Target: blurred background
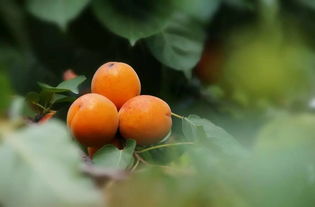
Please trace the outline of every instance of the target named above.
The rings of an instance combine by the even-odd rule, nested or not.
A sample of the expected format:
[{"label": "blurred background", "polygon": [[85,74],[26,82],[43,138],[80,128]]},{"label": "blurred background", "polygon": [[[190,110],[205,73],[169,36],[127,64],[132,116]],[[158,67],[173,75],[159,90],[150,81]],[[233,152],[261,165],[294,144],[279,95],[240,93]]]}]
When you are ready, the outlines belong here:
[{"label": "blurred background", "polygon": [[[137,0],[133,1],[89,0],[66,1],[16,0],[1,0],[0,43],[0,53],[2,108],[9,102],[9,94],[17,94],[23,96],[32,91],[38,90],[37,82],[43,82],[54,86],[61,82],[64,71],[71,69],[77,74],[87,76],[85,92],[89,90],[89,80],[99,66],[108,61],[121,61],[132,65],[139,75],[142,82],[142,94],[153,94],[165,99],[172,105],[173,110],[180,114],[200,113],[216,122],[232,121],[232,123],[223,123],[229,127],[236,127],[253,116],[256,120],[246,124],[252,124],[265,116],[268,111],[275,109],[302,111],[313,110],[309,105],[313,95],[314,48],[313,33],[314,3],[310,0],[288,0],[284,1],[270,0],[199,0],[195,1],[163,0],[152,2]],[[64,118],[62,111],[57,114]]]},{"label": "blurred background", "polygon": [[[166,100],[174,112],[181,115],[197,114],[220,126],[235,137],[244,146],[267,150],[269,155],[280,151],[285,144],[284,154],[277,156],[278,160],[270,163],[271,159],[257,155],[254,160],[243,163],[241,168],[232,170],[233,175],[210,179],[207,174],[213,166],[204,166],[196,161],[196,157],[203,157],[204,151],[193,152],[189,162],[183,158],[185,165],[194,161],[202,176],[209,178],[205,185],[190,178],[185,185],[177,179],[171,181],[155,171],[156,179],[152,184],[156,191],[142,202],[150,206],[188,206],[201,206],[209,201],[214,206],[313,206],[315,201],[310,196],[314,191],[314,158],[307,147],[315,147],[314,129],[315,123],[315,0],[157,0],[153,1],[139,0],[67,0],[63,1],[43,0],[0,0],[0,103],[1,123],[5,123],[17,97],[26,97],[30,92],[39,91],[38,81],[54,86],[63,81],[63,73],[69,69],[80,75],[88,77],[81,87],[81,91],[88,92],[91,78],[98,67],[107,61],[117,61],[129,63],[139,75],[142,85],[142,94],[151,94]],[[173,196],[184,197],[189,194],[192,198],[188,202],[178,203],[168,195],[175,191],[179,193]],[[69,103],[52,109],[57,110],[56,117],[64,119]],[[131,185],[140,185],[138,194],[143,194],[141,186],[148,181],[148,177],[135,178]],[[268,174],[260,174],[290,159],[292,163],[284,165],[275,170],[273,177]],[[289,155],[290,150],[296,146],[304,154],[293,159]],[[312,176],[306,179],[299,177],[304,166]],[[179,134],[181,123],[175,121],[174,135]],[[226,183],[220,181],[228,179],[236,188],[231,190]],[[275,191],[270,191],[269,186],[273,182],[279,182]],[[301,189],[293,192],[284,190],[293,186]],[[241,176],[244,169],[250,169],[249,176]],[[36,114],[27,112],[26,116],[33,120]],[[215,190],[210,197],[204,192]],[[247,189],[263,189],[256,193]],[[307,164],[300,167],[300,158]],[[288,195],[292,196],[291,200],[283,201]],[[124,185],[119,191],[130,189]],[[312,179],[303,190],[307,179]],[[195,190],[195,194],[188,193],[191,188]],[[264,200],[264,196],[272,198],[268,201]],[[249,202],[244,197],[253,198]],[[267,178],[258,181],[257,177]],[[289,171],[291,176],[284,176]],[[215,189],[208,189],[213,184]],[[131,198],[127,203],[136,200]],[[115,206],[124,205],[118,202]],[[167,205],[162,200],[168,200]],[[275,193],[281,191],[280,195]]]}]

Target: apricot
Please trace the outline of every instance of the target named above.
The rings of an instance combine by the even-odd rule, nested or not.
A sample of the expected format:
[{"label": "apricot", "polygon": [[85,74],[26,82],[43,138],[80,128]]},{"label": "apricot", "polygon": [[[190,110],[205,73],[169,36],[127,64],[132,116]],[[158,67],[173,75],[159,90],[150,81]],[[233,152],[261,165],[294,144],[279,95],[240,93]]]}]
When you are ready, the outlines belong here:
[{"label": "apricot", "polygon": [[82,96],[73,102],[68,111],[67,118],[67,124],[75,138],[76,138],[78,142],[88,147],[99,147],[105,144],[110,142],[114,137],[117,131],[118,127],[118,114],[117,110],[115,106],[110,100],[103,96],[98,94],[90,93]]},{"label": "apricot", "polygon": [[104,64],[97,70],[92,79],[91,88],[92,92],[100,94],[106,97],[112,101],[116,106],[119,109],[127,100],[140,94],[141,86],[139,78],[137,74],[132,67],[127,64],[119,62],[109,62]]},{"label": "apricot", "polygon": [[159,98],[153,96],[147,95],[140,95],[142,96],[137,96],[127,101],[121,108],[119,112],[119,130],[122,136],[126,139],[130,138],[136,140],[137,144],[144,145],[148,145],[156,143],[162,140],[169,132],[171,128],[172,124],[171,114],[171,110],[168,104]]}]

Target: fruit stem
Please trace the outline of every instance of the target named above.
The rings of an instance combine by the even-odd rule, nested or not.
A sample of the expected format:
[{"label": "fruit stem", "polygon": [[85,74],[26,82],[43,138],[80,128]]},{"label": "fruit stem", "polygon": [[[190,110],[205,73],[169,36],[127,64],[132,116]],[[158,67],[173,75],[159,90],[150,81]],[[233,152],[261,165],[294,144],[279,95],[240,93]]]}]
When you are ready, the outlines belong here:
[{"label": "fruit stem", "polygon": [[171,147],[181,145],[190,145],[195,143],[192,142],[179,142],[181,143],[177,143],[165,144],[157,145],[143,149],[143,150],[136,151],[136,153],[143,153],[151,150],[167,147]]},{"label": "fruit stem", "polygon": [[137,153],[134,153],[135,156],[138,161],[141,162],[146,165],[151,165],[146,161]]},{"label": "fruit stem", "polygon": [[137,158],[136,162],[130,171],[133,172],[135,171],[138,166],[140,162],[141,161]]},{"label": "fruit stem", "polygon": [[175,117],[180,119],[184,119],[185,117],[172,112],[171,115]]}]

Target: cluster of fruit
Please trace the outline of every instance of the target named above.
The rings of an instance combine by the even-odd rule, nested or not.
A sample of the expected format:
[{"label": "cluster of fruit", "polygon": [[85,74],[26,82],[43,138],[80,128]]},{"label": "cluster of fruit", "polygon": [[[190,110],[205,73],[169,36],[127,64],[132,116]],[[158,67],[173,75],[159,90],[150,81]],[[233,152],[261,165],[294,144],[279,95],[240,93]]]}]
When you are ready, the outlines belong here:
[{"label": "cluster of fruit", "polygon": [[169,132],[172,125],[171,110],[168,104],[159,98],[148,95],[140,95],[141,85],[139,78],[137,74],[132,67],[127,64],[118,62],[109,62],[102,65],[96,72],[93,77],[91,85],[91,93],[83,95],[73,102],[68,111],[67,118],[67,123],[72,133],[78,142],[94,151],[106,144],[113,144],[117,146],[121,137],[125,139],[132,139],[136,140],[137,144],[144,145],[150,145],[161,141]]}]

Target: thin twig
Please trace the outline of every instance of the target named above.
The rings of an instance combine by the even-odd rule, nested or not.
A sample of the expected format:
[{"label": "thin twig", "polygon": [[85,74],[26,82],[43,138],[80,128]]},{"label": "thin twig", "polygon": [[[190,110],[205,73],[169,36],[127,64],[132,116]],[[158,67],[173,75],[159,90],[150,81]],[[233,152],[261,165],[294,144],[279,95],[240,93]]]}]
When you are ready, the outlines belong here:
[{"label": "thin twig", "polygon": [[138,160],[144,164],[147,165],[152,165],[146,161],[137,153],[134,154],[137,159]]},{"label": "thin twig", "polygon": [[138,158],[134,166],[132,167],[131,172],[134,172],[138,166],[140,162],[140,160]]},{"label": "thin twig", "polygon": [[178,142],[180,143],[175,143],[165,144],[157,145],[143,149],[143,150],[136,151],[136,153],[142,153],[152,150],[161,148],[170,147],[181,145],[191,145],[195,143],[193,142]]},{"label": "thin twig", "polygon": [[180,119],[184,119],[185,117],[172,112],[171,115],[175,117]]},{"label": "thin twig", "polygon": [[[185,170],[179,169],[172,167],[164,165],[160,165],[152,164],[144,160],[139,154],[135,153],[135,156],[139,162],[141,162],[146,165],[153,167],[158,167],[168,171],[169,172],[174,172],[186,174],[192,174],[192,172],[191,171],[187,171]],[[131,171],[132,171],[136,168],[134,166]]]}]

